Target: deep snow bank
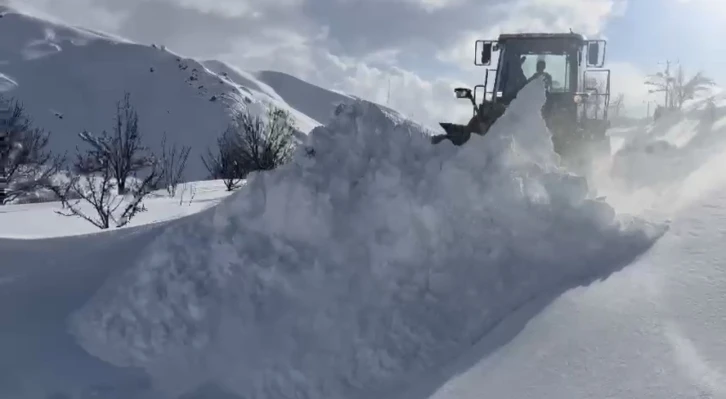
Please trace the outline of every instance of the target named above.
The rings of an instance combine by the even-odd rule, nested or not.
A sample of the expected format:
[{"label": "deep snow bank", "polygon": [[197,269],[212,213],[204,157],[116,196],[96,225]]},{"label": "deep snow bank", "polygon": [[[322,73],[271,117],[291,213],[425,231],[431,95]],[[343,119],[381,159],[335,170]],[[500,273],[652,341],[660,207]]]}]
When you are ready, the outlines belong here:
[{"label": "deep snow bank", "polygon": [[95,355],[117,365],[134,365],[146,368],[159,386],[177,394],[212,380],[247,398],[315,397],[319,398],[390,397],[464,352],[503,317],[540,294],[552,294],[611,274],[649,246],[661,230],[641,223],[619,221],[607,204],[589,199],[585,181],[559,170],[539,111],[545,99],[540,81],[528,85],[486,138],[475,137],[464,148],[446,144],[432,146],[422,128],[366,101],[339,106],[330,125],[314,129],[306,146],[299,148],[294,162],[278,170],[254,176],[242,190],[212,209],[173,226],[144,250],[141,259],[124,277],[112,280],[72,319],[72,328],[82,346]]}]

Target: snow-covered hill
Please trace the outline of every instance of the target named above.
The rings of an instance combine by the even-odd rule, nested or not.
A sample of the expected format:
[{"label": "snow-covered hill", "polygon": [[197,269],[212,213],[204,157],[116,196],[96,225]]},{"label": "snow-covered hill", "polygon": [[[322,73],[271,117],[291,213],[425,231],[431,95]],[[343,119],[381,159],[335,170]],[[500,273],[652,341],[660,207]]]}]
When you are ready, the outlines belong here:
[{"label": "snow-covered hill", "polygon": [[[361,99],[360,97],[323,88],[282,72],[266,70],[253,72],[247,72],[218,60],[207,60],[202,63],[210,70],[225,77],[238,84],[257,98],[262,96],[273,103],[285,104],[292,108],[294,113],[311,118],[316,126],[324,124],[332,117],[333,112],[339,104]],[[378,103],[377,106],[387,111],[396,112],[392,109]]]},{"label": "snow-covered hill", "polygon": [[125,90],[130,93],[132,102],[139,113],[140,125],[148,145],[157,150],[165,131],[172,142],[192,146],[186,179],[199,179],[207,176],[200,157],[229,123],[231,110],[248,108],[260,114],[269,104],[289,110],[296,119],[298,127],[304,134],[322,123],[317,120],[334,109],[326,97],[319,99],[310,94],[326,95],[327,91],[306,86],[305,103],[316,115],[307,115],[291,106],[272,89],[252,75],[237,70],[228,76],[221,75],[220,63],[208,62],[207,66],[158,46],[134,43],[107,35],[43,20],[0,6],[0,94],[14,97],[23,102],[35,125],[52,131],[51,148],[58,152],[73,152],[80,141],[77,136],[83,130],[98,132],[112,127],[116,101],[122,100]]},{"label": "snow-covered hill", "polygon": [[[257,78],[256,73],[247,72],[222,61],[216,60],[208,60],[201,62],[208,70],[221,76],[226,80],[236,85],[239,89],[252,97],[288,110],[294,115],[301,130],[306,133],[318,126],[327,122],[331,116],[336,104],[330,103],[328,99],[329,91],[299,80],[298,81],[303,83],[287,88],[288,92],[295,93],[292,98],[286,98],[277,93],[273,88]],[[318,114],[312,114],[304,112],[300,108],[311,107],[324,110]],[[351,98],[341,97],[342,102]]]},{"label": "snow-covered hill", "polygon": [[[285,101],[304,113],[324,124],[330,119],[332,112],[338,104],[348,102],[355,97],[338,93],[324,89],[287,74],[281,72],[271,71],[260,71],[255,73],[255,77],[268,85],[276,91]],[[317,101],[310,101],[309,98],[315,98]]]}]

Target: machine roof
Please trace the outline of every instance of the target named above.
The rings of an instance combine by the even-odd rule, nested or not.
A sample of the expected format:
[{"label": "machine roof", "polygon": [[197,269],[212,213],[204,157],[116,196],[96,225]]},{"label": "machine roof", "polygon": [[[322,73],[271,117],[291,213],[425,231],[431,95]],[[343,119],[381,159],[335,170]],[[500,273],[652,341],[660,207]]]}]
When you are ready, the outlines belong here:
[{"label": "machine roof", "polygon": [[509,34],[500,34],[498,41],[502,42],[513,39],[565,39],[580,40],[582,41],[587,40],[584,35],[576,33],[513,33]]}]

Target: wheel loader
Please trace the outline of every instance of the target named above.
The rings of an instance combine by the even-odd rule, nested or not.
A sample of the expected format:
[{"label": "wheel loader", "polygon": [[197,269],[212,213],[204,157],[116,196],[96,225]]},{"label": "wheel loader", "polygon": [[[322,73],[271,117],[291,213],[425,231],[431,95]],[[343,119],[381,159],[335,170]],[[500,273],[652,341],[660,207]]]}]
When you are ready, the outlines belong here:
[{"label": "wheel loader", "polygon": [[497,40],[476,40],[474,64],[478,66],[489,66],[497,54],[497,69],[487,68],[483,85],[476,85],[473,90],[468,88],[458,88],[454,90],[457,98],[469,100],[473,107],[473,115],[468,124],[439,123],[446,133],[431,137],[434,144],[448,139],[456,145],[464,145],[473,134],[485,135],[493,123],[500,117],[517,94],[532,78],[543,77],[546,89],[546,101],[542,109],[542,116],[551,132],[554,148],[565,163],[583,164],[594,151],[610,153],[610,144],[606,132],[609,127],[608,110],[610,99],[610,70],[602,68],[605,60],[606,41],[602,40],[588,40],[581,34],[571,32],[567,33],[533,33],[501,34]]}]

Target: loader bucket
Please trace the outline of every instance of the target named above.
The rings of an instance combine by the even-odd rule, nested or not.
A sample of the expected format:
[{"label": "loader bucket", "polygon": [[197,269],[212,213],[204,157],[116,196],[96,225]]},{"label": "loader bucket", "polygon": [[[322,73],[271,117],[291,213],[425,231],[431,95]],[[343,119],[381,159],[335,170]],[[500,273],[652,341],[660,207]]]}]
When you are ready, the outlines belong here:
[{"label": "loader bucket", "polygon": [[467,142],[471,136],[471,132],[466,125],[457,124],[444,122],[441,122],[440,125],[444,130],[446,134],[436,135],[432,137],[432,143],[437,144],[447,139],[451,141],[455,145],[460,146]]}]

